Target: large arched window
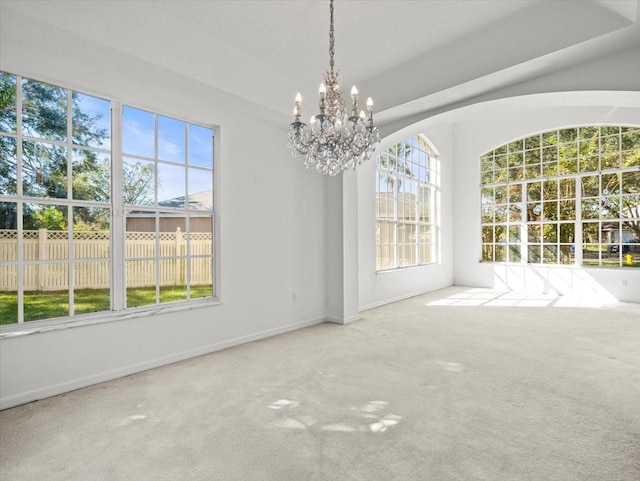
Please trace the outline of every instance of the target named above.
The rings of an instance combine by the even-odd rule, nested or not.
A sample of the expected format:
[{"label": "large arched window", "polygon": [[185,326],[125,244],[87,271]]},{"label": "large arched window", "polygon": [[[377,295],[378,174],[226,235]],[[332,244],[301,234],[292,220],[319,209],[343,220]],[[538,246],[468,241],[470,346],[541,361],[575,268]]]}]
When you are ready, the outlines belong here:
[{"label": "large arched window", "polygon": [[439,170],[436,154],[424,135],[415,135],[387,149],[376,158],[376,270],[385,270],[434,263],[437,259],[437,251],[438,227],[436,219],[439,183]]},{"label": "large arched window", "polygon": [[640,127],[602,126],[589,126],[554,130],[520,139],[501,146],[481,156],[482,261],[617,267],[624,266],[640,267]]}]

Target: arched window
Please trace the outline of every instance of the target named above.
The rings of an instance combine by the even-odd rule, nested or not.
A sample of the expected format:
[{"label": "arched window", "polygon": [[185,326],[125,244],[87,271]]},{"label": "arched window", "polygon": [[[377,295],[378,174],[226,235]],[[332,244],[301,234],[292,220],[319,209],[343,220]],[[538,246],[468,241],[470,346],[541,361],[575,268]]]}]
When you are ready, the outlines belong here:
[{"label": "arched window", "polygon": [[427,139],[422,135],[415,135],[387,149],[376,158],[376,270],[384,270],[414,266],[437,262],[437,253],[438,226],[436,219],[439,183],[439,170],[436,154]]},{"label": "arched window", "polygon": [[560,264],[615,267],[626,266],[640,267],[640,127],[608,126],[589,126],[554,130],[520,139],[504,145],[482,155],[480,159],[481,179],[482,261],[539,264]]}]

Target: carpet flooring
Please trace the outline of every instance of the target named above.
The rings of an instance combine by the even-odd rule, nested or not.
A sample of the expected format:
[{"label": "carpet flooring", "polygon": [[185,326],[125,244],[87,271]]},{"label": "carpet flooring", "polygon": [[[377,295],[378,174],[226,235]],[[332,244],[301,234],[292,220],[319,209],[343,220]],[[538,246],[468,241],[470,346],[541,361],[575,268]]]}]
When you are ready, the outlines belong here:
[{"label": "carpet flooring", "polygon": [[364,481],[471,480],[510,481],[640,481],[640,305],[622,303],[600,308],[560,307],[553,299],[495,295],[490,291],[453,287],[362,312],[360,320],[346,326],[322,324],[152,370],[0,412],[0,477],[1,481],[115,480]]}]

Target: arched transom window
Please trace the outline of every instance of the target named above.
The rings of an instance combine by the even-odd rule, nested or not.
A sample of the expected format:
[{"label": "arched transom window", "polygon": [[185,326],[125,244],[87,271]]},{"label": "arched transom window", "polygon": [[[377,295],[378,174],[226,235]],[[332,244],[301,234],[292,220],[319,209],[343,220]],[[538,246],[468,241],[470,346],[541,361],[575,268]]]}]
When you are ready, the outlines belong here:
[{"label": "arched transom window", "polygon": [[539,264],[559,264],[616,267],[640,267],[640,126],[587,126],[554,130],[516,140],[485,153],[480,159],[481,179],[482,261]]}]

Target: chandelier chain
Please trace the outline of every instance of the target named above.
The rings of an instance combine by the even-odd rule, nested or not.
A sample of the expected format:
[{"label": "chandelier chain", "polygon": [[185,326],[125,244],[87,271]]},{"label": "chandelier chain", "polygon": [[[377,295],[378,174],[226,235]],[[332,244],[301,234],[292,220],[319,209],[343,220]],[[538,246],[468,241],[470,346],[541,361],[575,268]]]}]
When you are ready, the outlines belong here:
[{"label": "chandelier chain", "polygon": [[334,11],[333,0],[330,0],[330,23],[329,40],[330,40],[329,44],[330,66],[330,70],[332,74],[334,70],[334,55],[335,51],[334,46]]}]

